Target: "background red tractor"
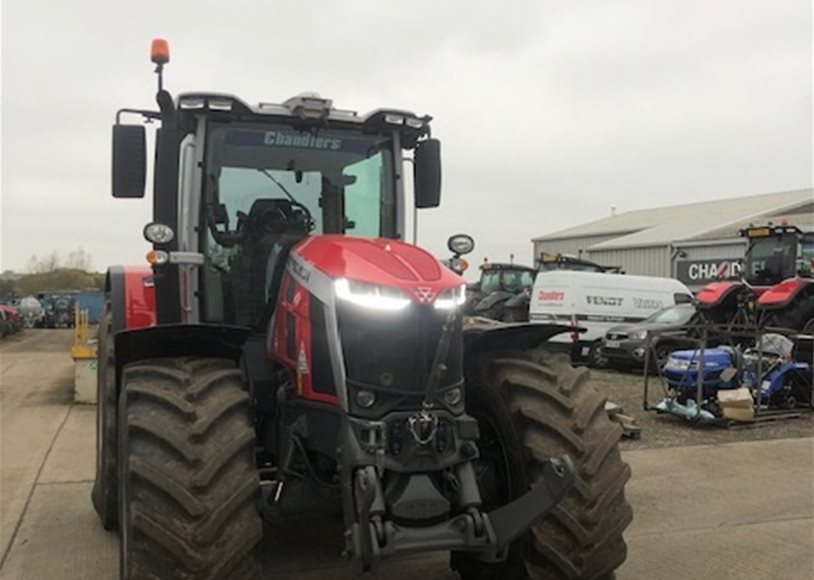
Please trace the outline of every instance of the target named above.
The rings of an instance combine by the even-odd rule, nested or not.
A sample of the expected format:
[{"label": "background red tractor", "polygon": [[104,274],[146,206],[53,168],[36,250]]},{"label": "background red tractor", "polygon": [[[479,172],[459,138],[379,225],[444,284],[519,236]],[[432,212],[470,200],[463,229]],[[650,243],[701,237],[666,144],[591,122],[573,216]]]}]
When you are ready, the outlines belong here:
[{"label": "background red tractor", "polygon": [[740,234],[748,239],[748,246],[742,265],[741,279],[710,283],[701,290],[697,296],[699,307],[709,320],[720,323],[741,320],[810,333],[814,331],[814,279],[811,274],[814,267],[814,233],[801,231],[797,226],[785,224],[746,228]]},{"label": "background red tractor", "polygon": [[[633,516],[623,494],[630,472],[617,450],[621,428],[606,417],[603,397],[588,384],[588,372],[538,348],[551,336],[571,329],[553,325],[465,325],[460,307],[465,299],[465,282],[426,251],[403,241],[410,198],[418,209],[438,206],[440,198],[440,142],[430,137],[430,117],[388,108],[362,114],[334,108],[330,100],[306,93],[277,104],[251,106],[230,94],[188,93],[173,99],[162,86],[162,68],[169,58],[166,42],[156,41],[152,53],[159,77],[158,111],[122,109],[113,130],[113,196],[143,197],[146,161],[144,125],[122,125],[120,117],[130,113],[158,122],[153,221],[144,228],[152,268],[111,268],[107,274],[106,304],[100,325],[97,472],[92,499],[105,527],[121,531],[121,578],[253,579],[259,574],[254,555],[263,533],[263,519],[282,526],[288,517],[342,517],[346,553],[366,571],[390,555],[442,550],[463,578],[609,578],[625,557],[623,532]],[[404,190],[404,170],[406,153],[412,152],[415,192]],[[470,237],[449,244],[464,255]]]}]

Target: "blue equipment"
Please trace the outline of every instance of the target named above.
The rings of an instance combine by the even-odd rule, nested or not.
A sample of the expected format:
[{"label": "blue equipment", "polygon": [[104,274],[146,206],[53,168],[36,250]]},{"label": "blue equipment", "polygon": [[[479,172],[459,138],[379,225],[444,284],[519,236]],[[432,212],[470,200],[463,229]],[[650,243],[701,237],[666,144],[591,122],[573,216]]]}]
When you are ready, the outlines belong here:
[{"label": "blue equipment", "polygon": [[[669,387],[670,396],[656,406],[657,411],[679,415],[692,420],[713,421],[721,417],[718,401],[718,391],[745,387],[749,389],[760,409],[793,409],[801,405],[811,405],[812,383],[812,368],[809,363],[792,361],[791,355],[794,345],[792,341],[780,334],[764,334],[755,347],[744,350],[726,347],[674,351],[663,368],[663,375]],[[700,405],[697,399],[699,376],[702,382]]]}]

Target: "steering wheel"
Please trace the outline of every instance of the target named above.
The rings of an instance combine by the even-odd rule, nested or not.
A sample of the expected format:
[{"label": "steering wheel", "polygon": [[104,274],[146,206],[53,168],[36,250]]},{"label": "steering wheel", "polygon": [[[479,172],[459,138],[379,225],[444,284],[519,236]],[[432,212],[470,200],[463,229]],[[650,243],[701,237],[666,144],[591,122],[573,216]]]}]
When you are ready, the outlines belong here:
[{"label": "steering wheel", "polygon": [[301,210],[304,215],[305,220],[304,218],[303,222],[306,230],[306,233],[310,233],[315,227],[315,221],[308,207],[300,202],[292,199],[290,202],[292,207]]},{"label": "steering wheel", "polygon": [[290,211],[286,208],[278,207],[269,208],[261,212],[250,214],[240,211],[236,213],[238,220],[236,229],[240,237],[246,235],[253,236],[264,233],[278,233],[279,229],[273,228],[282,224],[289,226],[296,225],[302,225],[308,234],[315,228],[315,222],[312,215],[306,206],[296,201],[289,201],[290,207],[300,211]]}]

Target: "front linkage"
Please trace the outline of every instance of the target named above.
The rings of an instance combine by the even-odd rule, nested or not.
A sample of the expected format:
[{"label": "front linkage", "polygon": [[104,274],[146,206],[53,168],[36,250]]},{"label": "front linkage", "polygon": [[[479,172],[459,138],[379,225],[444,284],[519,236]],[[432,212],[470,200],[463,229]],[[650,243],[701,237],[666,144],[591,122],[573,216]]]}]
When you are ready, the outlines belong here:
[{"label": "front linkage", "polygon": [[[513,501],[488,513],[482,511],[481,491],[473,464],[479,457],[477,442],[479,436],[478,421],[465,414],[457,417],[433,408],[437,389],[456,326],[462,324],[459,311],[451,311],[445,320],[436,349],[421,411],[414,413],[392,413],[382,421],[347,420],[343,422],[341,458],[351,466],[344,470],[343,505],[356,516],[348,522],[346,555],[357,558],[364,572],[373,570],[381,557],[414,552],[447,550],[473,552],[477,559],[487,562],[505,561],[510,543],[531,527],[534,522],[548,513],[574,484],[576,470],[569,456],[549,459],[541,463],[542,479],[535,487]],[[438,490],[427,472],[444,470],[449,470],[447,477],[456,491],[454,516],[428,526],[402,525],[386,518],[394,516],[401,521],[413,519],[426,522],[450,512],[450,502]],[[385,468],[410,474],[404,490],[388,515],[382,479]],[[451,439],[455,447],[451,455],[442,456]],[[394,446],[396,442],[399,460],[392,460]],[[397,442],[388,440],[389,434],[401,440]]]}]

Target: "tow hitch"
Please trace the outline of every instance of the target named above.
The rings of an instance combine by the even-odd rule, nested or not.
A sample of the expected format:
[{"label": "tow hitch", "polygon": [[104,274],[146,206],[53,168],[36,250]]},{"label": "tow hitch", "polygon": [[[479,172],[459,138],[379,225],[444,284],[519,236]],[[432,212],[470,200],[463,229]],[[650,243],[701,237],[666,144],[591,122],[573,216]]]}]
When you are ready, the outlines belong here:
[{"label": "tow hitch", "polygon": [[530,528],[534,522],[548,513],[574,484],[575,470],[572,460],[566,456],[547,460],[543,464],[543,477],[539,484],[514,501],[487,514],[473,508],[467,512],[435,525],[420,527],[403,526],[390,521],[384,521],[376,514],[377,492],[380,488],[375,470],[371,468],[357,471],[357,487],[364,491],[357,499],[359,522],[350,529],[347,554],[358,561],[363,572],[373,571],[381,557],[417,552],[447,550],[472,552],[484,561],[499,561],[505,558],[507,549],[511,542]]}]

